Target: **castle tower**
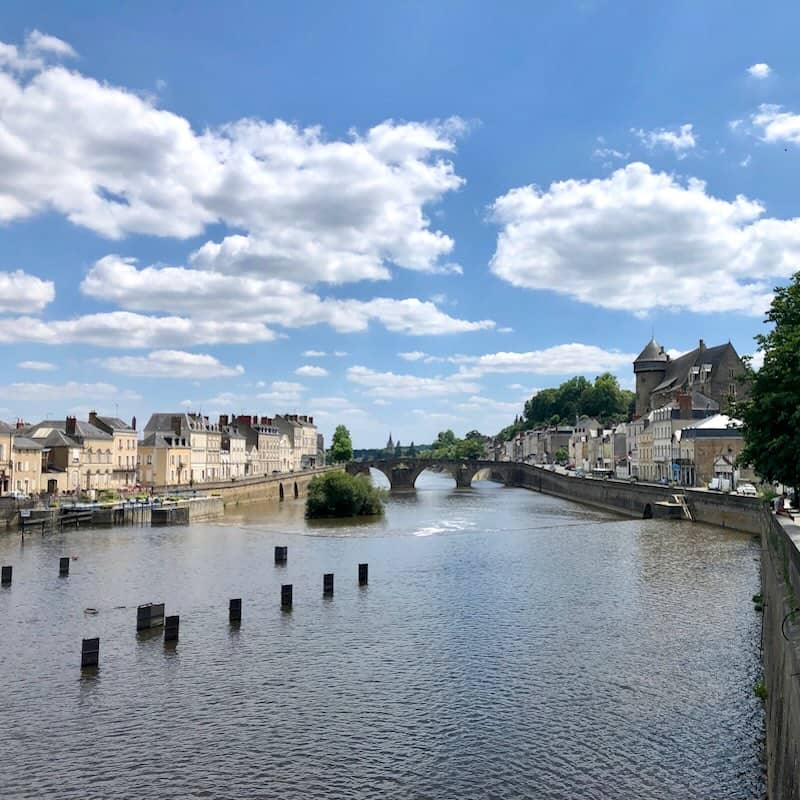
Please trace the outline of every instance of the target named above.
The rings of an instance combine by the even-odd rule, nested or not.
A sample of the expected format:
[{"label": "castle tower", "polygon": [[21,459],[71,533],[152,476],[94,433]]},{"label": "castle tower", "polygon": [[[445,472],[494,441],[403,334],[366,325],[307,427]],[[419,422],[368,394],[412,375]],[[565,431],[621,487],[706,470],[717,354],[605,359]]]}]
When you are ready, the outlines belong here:
[{"label": "castle tower", "polygon": [[669,358],[662,347],[652,338],[633,363],[636,380],[636,408],[635,415],[638,417],[648,413],[651,409],[651,395],[653,390],[664,378]]}]

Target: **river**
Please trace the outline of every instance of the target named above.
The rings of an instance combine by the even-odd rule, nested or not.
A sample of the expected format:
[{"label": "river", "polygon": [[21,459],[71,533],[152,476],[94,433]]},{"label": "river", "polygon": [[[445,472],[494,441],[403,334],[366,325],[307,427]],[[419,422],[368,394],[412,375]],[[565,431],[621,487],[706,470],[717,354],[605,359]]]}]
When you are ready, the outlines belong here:
[{"label": "river", "polygon": [[[484,482],[457,493],[449,476],[423,473],[415,496],[391,498],[384,520],[362,524],[306,523],[301,502],[237,508],[218,523],[166,528],[87,529],[60,534],[0,537],[0,563],[14,565],[13,584],[0,590],[0,743],[2,798],[280,798],[289,799],[632,798],[638,800],[763,798],[761,705],[751,691],[759,676],[760,619],[750,599],[758,590],[758,544],[749,536],[689,523],[623,519],[554,498]],[[136,605],[165,601],[168,614],[180,614],[180,642],[166,647],[161,634],[136,634]],[[80,674],[81,637],[100,636],[100,667],[96,674]],[[243,598],[243,622],[237,629],[228,624],[228,598]],[[280,584],[293,583],[294,607],[280,611]],[[322,598],[322,573],[335,572],[335,597]],[[287,566],[274,566],[272,549],[279,544],[290,548]],[[72,555],[70,577],[58,578],[58,557]],[[369,586],[357,584],[357,563],[369,562]]]}]

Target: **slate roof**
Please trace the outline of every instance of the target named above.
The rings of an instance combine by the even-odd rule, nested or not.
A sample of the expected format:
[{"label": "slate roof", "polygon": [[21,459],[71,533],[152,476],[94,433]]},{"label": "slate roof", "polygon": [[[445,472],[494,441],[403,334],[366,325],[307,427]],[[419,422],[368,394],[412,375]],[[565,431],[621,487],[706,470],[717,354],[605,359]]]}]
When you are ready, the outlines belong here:
[{"label": "slate roof", "polygon": [[114,430],[118,430],[132,432],[134,431],[130,424],[119,418],[115,417],[98,416],[97,419]]},{"label": "slate roof", "polygon": [[0,420],[0,434],[5,434],[13,432],[15,428],[11,425]]},{"label": "slate roof", "polygon": [[[75,439],[113,440],[113,436],[87,422],[77,420],[76,427]],[[35,435],[38,430],[42,428],[51,428],[66,434],[66,421],[62,419],[60,420],[45,420],[38,423],[27,428],[26,432],[34,438],[43,438]]]},{"label": "slate roof", "polygon": [[[178,447],[189,448],[189,443],[183,435],[176,434],[169,430],[164,431],[154,431],[146,435],[140,443],[139,447],[155,447],[166,448],[171,447],[173,448]],[[176,443],[176,438],[183,439],[185,444]],[[167,439],[171,440],[169,443]]]},{"label": "slate roof", "polygon": [[642,361],[667,361],[668,358],[662,346],[658,344],[654,338],[651,339],[636,359],[634,363]]},{"label": "slate roof", "polygon": [[655,393],[678,388],[687,382],[691,367],[706,364],[712,364],[712,372],[717,368],[728,349],[733,349],[731,343],[703,349],[697,348],[667,362],[665,377],[651,392]]},{"label": "slate roof", "polygon": [[42,445],[30,438],[23,436],[15,436],[13,440],[13,447],[17,449],[38,450],[42,450]]}]

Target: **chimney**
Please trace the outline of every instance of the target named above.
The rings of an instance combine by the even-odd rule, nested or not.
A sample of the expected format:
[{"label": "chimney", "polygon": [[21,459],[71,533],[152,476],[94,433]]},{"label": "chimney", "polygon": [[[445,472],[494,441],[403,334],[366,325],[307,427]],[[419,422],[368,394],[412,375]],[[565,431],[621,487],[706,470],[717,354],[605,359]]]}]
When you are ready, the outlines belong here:
[{"label": "chimney", "polygon": [[698,348],[700,352],[705,351],[706,347],[704,340],[701,338],[699,341],[699,346]]},{"label": "chimney", "polygon": [[76,435],[76,417],[72,416],[67,416],[65,422],[65,431],[67,435],[72,436]]},{"label": "chimney", "polygon": [[18,418],[16,422],[16,429],[19,430],[23,429],[25,426],[23,419],[19,418]]},{"label": "chimney", "polygon": [[692,415],[692,397],[690,393],[680,392],[676,396],[679,406],[681,419],[691,419]]},{"label": "chimney", "polygon": [[132,417],[131,426],[132,430],[136,431],[136,427],[137,421],[135,416]]},{"label": "chimney", "polygon": [[312,424],[313,424],[314,420],[313,421],[313,416],[309,416],[308,419],[309,423]]},{"label": "chimney", "polygon": [[222,427],[227,427],[229,419],[228,415],[220,415],[219,418],[219,425],[222,429]]},{"label": "chimney", "polygon": [[92,410],[89,414],[88,420],[90,424],[96,427],[97,427],[97,415],[96,411]]}]

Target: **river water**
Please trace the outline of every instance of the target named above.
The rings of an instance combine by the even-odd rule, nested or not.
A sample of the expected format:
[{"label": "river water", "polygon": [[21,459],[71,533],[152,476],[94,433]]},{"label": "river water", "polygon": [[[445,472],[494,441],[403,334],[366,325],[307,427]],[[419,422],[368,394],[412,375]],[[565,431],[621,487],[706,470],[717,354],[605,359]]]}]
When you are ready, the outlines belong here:
[{"label": "river water", "polygon": [[[0,590],[0,795],[4,798],[303,798],[482,798],[747,798],[763,797],[761,757],[762,709],[751,688],[759,676],[760,621],[750,598],[758,589],[758,545],[751,537],[688,523],[628,520],[527,491],[480,482],[470,491],[455,492],[450,477],[424,473],[415,496],[392,498],[383,521],[364,524],[307,524],[298,501],[237,509],[218,523],[156,529],[132,527],[56,534],[0,537],[0,562],[14,565],[13,585]],[[160,601],[181,618],[179,644],[165,647],[161,633],[145,636],[135,631],[137,604]],[[92,675],[79,672],[81,637],[100,636],[100,669]],[[238,629],[228,624],[228,600],[243,598],[243,622]],[[284,613],[279,607],[280,583],[294,584],[294,608]],[[335,597],[322,599],[322,573],[335,572]],[[58,556],[74,555],[69,578],[58,578]],[[274,566],[273,547],[288,545],[288,565]],[[369,586],[357,585],[357,563],[369,562]]]}]

